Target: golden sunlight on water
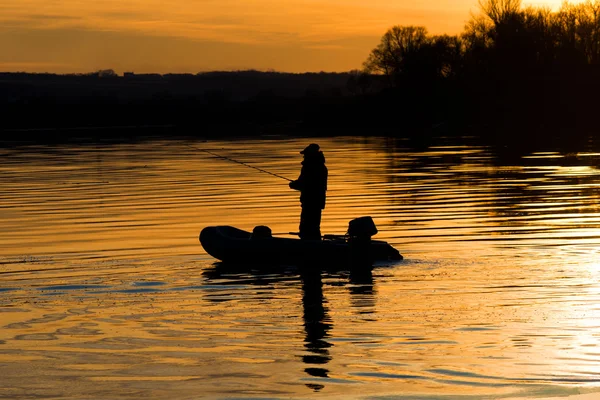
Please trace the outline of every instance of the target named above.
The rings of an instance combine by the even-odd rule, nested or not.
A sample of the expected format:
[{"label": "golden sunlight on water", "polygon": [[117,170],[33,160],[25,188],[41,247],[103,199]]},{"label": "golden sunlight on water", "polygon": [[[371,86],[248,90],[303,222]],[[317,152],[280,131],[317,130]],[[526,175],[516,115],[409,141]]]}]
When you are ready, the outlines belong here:
[{"label": "golden sunlight on water", "polygon": [[[597,148],[576,152],[531,152],[517,156],[473,143],[457,145],[446,139],[427,146],[400,140],[347,138],[292,139],[275,137],[258,140],[203,141],[153,141],[129,144],[26,146],[1,149],[0,209],[0,398],[134,398],[261,397],[278,398],[323,396],[328,397],[377,398],[390,395],[420,398],[545,398],[600,391],[600,265],[597,260],[600,231]],[[317,139],[324,151],[330,174],[327,205],[323,217],[322,232],[344,234],[350,218],[372,215],[380,231],[376,238],[388,241],[406,257],[402,262],[379,265],[367,276],[355,277],[344,271],[305,276],[292,267],[263,271],[223,266],[204,252],[196,237],[203,227],[222,223],[249,230],[262,223],[279,235],[298,230],[299,196],[281,179],[208,154],[205,149],[294,180],[299,172],[300,148]]]}]

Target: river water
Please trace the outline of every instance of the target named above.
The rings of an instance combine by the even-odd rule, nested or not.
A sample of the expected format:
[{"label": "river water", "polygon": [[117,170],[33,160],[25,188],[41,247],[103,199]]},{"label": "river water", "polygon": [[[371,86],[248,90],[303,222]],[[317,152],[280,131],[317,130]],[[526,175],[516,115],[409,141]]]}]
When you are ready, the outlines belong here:
[{"label": "river water", "polygon": [[[22,399],[29,398],[313,398],[317,397],[447,399],[545,398],[600,392],[600,216],[599,212],[600,156],[593,143],[565,153],[546,148],[516,153],[479,144],[474,139],[436,139],[426,145],[398,139],[337,137],[307,138],[269,137],[251,140],[153,140],[124,144],[25,145],[0,149],[0,398]],[[371,215],[380,230],[376,238],[390,242],[406,257],[402,262],[378,264],[370,276],[355,279],[343,270],[302,279],[294,268],[263,271],[225,268],[204,252],[197,238],[202,227],[229,224],[249,231],[256,225],[268,225],[278,236],[297,230],[300,209],[297,192],[290,190],[285,180],[212,155],[206,150],[295,180],[302,160],[298,151],[314,140],[323,148],[330,174],[327,206],[323,213],[322,232],[343,234],[352,218]]]}]

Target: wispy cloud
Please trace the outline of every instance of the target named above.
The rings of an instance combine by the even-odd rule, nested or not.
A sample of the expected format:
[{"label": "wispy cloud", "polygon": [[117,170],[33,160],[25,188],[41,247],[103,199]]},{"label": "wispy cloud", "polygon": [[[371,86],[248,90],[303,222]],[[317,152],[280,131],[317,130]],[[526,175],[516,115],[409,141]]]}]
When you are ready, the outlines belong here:
[{"label": "wispy cloud", "polygon": [[272,69],[292,72],[315,71],[346,71],[360,67],[368,51],[378,40],[378,36],[353,38],[325,43],[328,49],[320,48],[317,42],[310,45],[273,45],[268,46],[240,43],[228,43],[161,36],[150,36],[131,33],[64,29],[35,31],[19,29],[0,36],[0,63],[7,70],[19,70],[71,72],[89,72],[101,69],[112,68],[119,72],[127,71],[146,72],[194,72],[219,69]]},{"label": "wispy cloud", "polygon": [[[107,30],[182,37],[203,40],[216,40],[233,43],[273,43],[273,41],[308,40],[318,37],[325,39],[364,35],[381,34],[392,25],[402,23],[406,24],[425,23],[430,16],[452,14],[458,3],[471,0],[458,0],[452,9],[437,9],[429,3],[410,1],[401,2],[390,0],[367,2],[355,0],[288,0],[284,2],[277,0],[183,0],[167,2],[155,0],[133,0],[126,2],[111,0],[92,2],[77,0],[20,0],[17,5],[0,4],[0,22],[27,22],[32,29],[45,29],[75,27],[93,30]],[[456,21],[456,27],[462,27],[462,21]]]},{"label": "wispy cloud", "polygon": [[462,29],[470,7],[476,4],[476,0],[433,0],[427,3],[415,0],[285,0],[147,0],[105,0],[101,1],[77,0],[0,0],[0,60],[35,62],[49,66],[67,64],[83,69],[112,67],[135,70],[148,69],[163,71],[171,67],[187,71],[224,68],[236,66],[294,71],[311,70],[340,70],[358,68],[386,29],[397,24],[426,25],[432,33],[455,33]]},{"label": "wispy cloud", "polygon": [[35,72],[60,71],[64,72],[77,71],[77,68],[70,64],[66,63],[42,62],[0,62],[0,71],[12,71]]},{"label": "wispy cloud", "polygon": [[29,14],[31,15],[27,15],[27,19],[34,20],[49,21],[47,20],[56,21],[64,20],[68,21],[81,20],[82,18],[77,16],[69,15],[47,14]]}]

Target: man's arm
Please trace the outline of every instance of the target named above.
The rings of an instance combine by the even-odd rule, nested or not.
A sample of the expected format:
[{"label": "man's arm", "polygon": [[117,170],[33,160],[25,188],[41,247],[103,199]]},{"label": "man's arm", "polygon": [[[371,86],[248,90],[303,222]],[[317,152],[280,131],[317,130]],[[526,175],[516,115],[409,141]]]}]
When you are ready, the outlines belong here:
[{"label": "man's arm", "polygon": [[300,179],[296,180],[289,183],[289,187],[292,189],[297,190],[301,190],[301,186]]},{"label": "man's arm", "polygon": [[305,178],[304,176],[305,174],[304,167],[303,167],[299,176],[298,179],[289,183],[289,187],[292,189],[301,191],[302,190],[303,190]]}]

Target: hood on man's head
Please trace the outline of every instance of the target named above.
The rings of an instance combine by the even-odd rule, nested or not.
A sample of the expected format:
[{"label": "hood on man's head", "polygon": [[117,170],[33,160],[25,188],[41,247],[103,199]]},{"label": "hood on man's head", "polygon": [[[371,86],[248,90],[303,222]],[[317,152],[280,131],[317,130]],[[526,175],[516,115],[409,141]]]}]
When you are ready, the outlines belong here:
[{"label": "hood on man's head", "polygon": [[319,145],[315,143],[312,143],[308,145],[304,150],[300,151],[300,154],[308,155],[312,155],[317,154],[320,150],[320,149]]}]

